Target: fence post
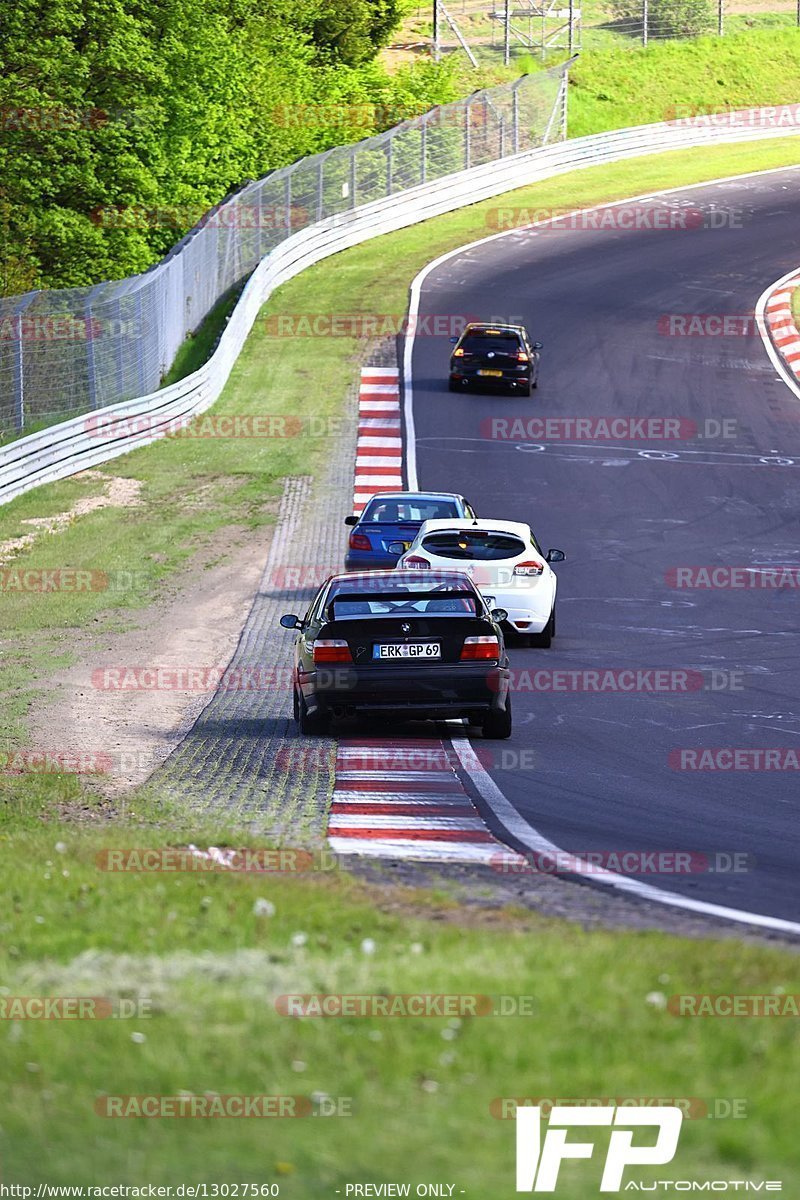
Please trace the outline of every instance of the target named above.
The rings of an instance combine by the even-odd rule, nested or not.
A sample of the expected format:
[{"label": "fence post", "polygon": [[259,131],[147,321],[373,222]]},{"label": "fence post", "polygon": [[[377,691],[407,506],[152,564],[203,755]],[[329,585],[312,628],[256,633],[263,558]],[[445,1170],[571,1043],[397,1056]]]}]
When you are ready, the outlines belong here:
[{"label": "fence post", "polygon": [[[148,392],[145,373],[144,350],[145,341],[141,337],[136,339],[137,353],[137,365],[139,380],[139,391],[140,395],[144,395]],[[143,327],[143,316],[142,289],[140,286],[135,293],[136,313],[137,324],[140,329]]]},{"label": "fence post", "polygon": [[[91,409],[97,408],[97,387],[93,321],[92,314],[92,291],[90,291],[86,299],[85,308],[86,340],[87,366],[87,377],[89,397],[89,404]],[[116,332],[116,336],[121,338],[122,332],[121,326]],[[144,338],[141,328],[138,332],[139,338]]]},{"label": "fence post", "polygon": [[[117,382],[117,399],[121,398],[124,394],[125,390],[124,386],[125,366],[122,353],[123,349],[122,340],[118,339],[115,344],[115,355]],[[117,297],[116,304],[117,321],[119,328],[122,328],[122,302],[121,297]]]},{"label": "fence post", "polygon": [[350,155],[350,180],[351,202],[351,207],[355,208],[357,204],[357,199],[356,195],[357,187],[357,150],[351,150]]},{"label": "fence post", "polygon": [[718,0],[718,36],[723,36],[724,32],[724,0]]},{"label": "fence post", "polygon": [[317,181],[316,221],[323,221],[324,213],[324,204],[323,200],[324,184],[324,171],[325,155],[321,156],[318,164]]},{"label": "fence post", "polygon": [[420,183],[425,183],[427,176],[427,122],[424,118],[421,127],[420,177]]},{"label": "fence post", "polygon": [[649,11],[648,0],[642,0],[642,42],[645,47],[648,43],[648,31]]},{"label": "fence post", "polygon": [[255,202],[254,207],[257,226],[255,244],[255,255],[256,265],[261,261],[262,253],[263,200],[264,187],[260,185],[255,190]]},{"label": "fence post", "polygon": [[393,137],[388,138],[386,150],[386,169],[387,173],[386,182],[386,196],[391,195],[393,188]]},{"label": "fence post", "polygon": [[513,149],[514,153],[518,153],[519,149],[519,108],[518,85],[514,85],[512,92],[512,112],[513,134]]},{"label": "fence post", "polygon": [[292,232],[292,189],[291,174],[287,173],[285,180],[285,211],[286,209],[285,221],[287,236],[290,236]]},{"label": "fence post", "polygon": [[464,105],[464,161],[465,169],[471,168],[471,113],[470,98],[467,98]]},{"label": "fence post", "polygon": [[23,343],[23,333],[22,318],[25,311],[39,293],[35,291],[22,296],[15,309],[15,333],[13,353],[14,420],[16,432],[21,433],[24,429],[26,415],[25,410],[25,380],[24,376],[25,366]]}]

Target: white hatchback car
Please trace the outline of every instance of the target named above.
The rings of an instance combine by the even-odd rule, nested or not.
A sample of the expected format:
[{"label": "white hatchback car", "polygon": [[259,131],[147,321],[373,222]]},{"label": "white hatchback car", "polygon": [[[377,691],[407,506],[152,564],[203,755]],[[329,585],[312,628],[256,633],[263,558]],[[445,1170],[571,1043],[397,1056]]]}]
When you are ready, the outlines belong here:
[{"label": "white hatchback car", "polygon": [[565,553],[553,548],[544,554],[528,524],[485,519],[465,520],[434,519],[424,522],[411,546],[404,552],[397,564],[398,569],[458,569],[466,571],[487,600],[489,607],[503,609],[509,614],[504,622],[506,628],[528,638],[529,644],[544,647],[550,646],[555,630],[555,613],[557,577],[548,564],[565,560]]}]

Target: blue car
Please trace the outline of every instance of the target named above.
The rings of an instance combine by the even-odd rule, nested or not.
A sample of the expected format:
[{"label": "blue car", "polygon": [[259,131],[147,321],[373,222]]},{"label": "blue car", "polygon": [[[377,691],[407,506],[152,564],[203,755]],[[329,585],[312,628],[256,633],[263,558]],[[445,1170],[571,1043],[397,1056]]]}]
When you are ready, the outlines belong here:
[{"label": "blue car", "polygon": [[393,568],[401,555],[396,552],[390,553],[389,545],[394,542],[408,550],[422,524],[427,520],[456,518],[473,519],[476,515],[472,507],[463,496],[451,493],[391,492],[375,494],[371,497],[360,516],[347,516],[345,524],[352,527],[345,562],[345,571],[382,570]]}]

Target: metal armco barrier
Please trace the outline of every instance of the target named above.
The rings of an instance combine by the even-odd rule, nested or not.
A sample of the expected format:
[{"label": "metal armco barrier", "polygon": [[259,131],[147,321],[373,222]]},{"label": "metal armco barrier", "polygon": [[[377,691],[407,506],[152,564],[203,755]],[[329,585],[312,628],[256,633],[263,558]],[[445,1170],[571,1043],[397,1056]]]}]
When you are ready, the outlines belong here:
[{"label": "metal armco barrier", "polygon": [[[88,287],[39,290],[0,299],[0,431],[19,434],[156,391],[186,336],[196,331],[217,302],[248,277],[260,261],[291,236],[322,221],[426,183],[564,138],[567,62],[423,113],[372,137],[306,157],[246,185],[206,213],[165,258],[145,273]],[[188,210],[136,206],[100,208],[92,216],[102,227],[124,229],[190,223]],[[315,106],[289,106],[284,117],[302,123],[313,117]]]},{"label": "metal armco barrier", "polygon": [[[263,259],[248,281],[212,357],[198,371],[171,386],[130,401],[92,412],[14,442],[0,452],[0,502],[6,502],[45,482],[61,479],[157,440],[182,420],[206,411],[218,399],[260,309],[276,288],[321,259],[384,233],[397,230],[524,185],[579,169],[670,150],[795,135],[797,128],[771,125],[766,118],[773,108],[728,115],[727,123],[653,124],[593,135],[523,152],[469,168],[317,222],[283,241]],[[97,437],[96,426],[99,418],[123,421],[118,438]]]}]

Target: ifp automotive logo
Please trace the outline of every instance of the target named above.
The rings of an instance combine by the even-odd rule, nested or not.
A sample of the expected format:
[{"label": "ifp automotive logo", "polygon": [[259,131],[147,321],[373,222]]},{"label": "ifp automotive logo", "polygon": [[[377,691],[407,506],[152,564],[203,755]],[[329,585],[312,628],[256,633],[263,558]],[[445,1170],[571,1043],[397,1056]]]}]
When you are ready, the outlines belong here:
[{"label": "ifp automotive logo", "polygon": [[[518,1107],[516,1111],[517,1137],[517,1192],[555,1192],[561,1163],[566,1159],[591,1159],[595,1148],[591,1141],[567,1142],[567,1134],[569,1127],[613,1127],[599,1188],[600,1192],[617,1192],[622,1189],[624,1169],[629,1166],[662,1165],[671,1162],[677,1150],[683,1116],[682,1108],[667,1105],[654,1110],[612,1106],[595,1107],[553,1106],[550,1111],[547,1132],[542,1140],[540,1107]],[[634,1146],[634,1129],[653,1125],[658,1131],[655,1144]]]}]

